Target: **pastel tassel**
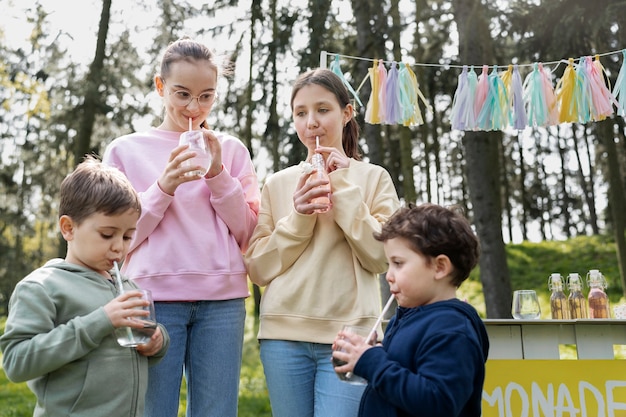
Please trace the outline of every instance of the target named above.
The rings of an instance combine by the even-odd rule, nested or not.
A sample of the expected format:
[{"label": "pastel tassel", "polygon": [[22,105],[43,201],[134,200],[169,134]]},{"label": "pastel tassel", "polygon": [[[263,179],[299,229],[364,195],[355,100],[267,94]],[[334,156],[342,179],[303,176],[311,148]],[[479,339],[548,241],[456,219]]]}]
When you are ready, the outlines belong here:
[{"label": "pastel tassel", "polygon": [[339,55],[335,55],[334,59],[330,63],[329,69],[339,77],[361,107],[363,106],[363,104],[358,96],[357,92],[353,88],[349,82],[346,79],[340,67]]},{"label": "pastel tassel", "polygon": [[377,70],[378,74],[378,83],[379,85],[378,89],[379,107],[378,105],[379,113],[378,112],[379,119],[379,123],[386,123],[386,91],[387,75],[387,71],[383,60],[380,60],[378,66]]},{"label": "pastel tassel", "polygon": [[606,72],[599,59],[598,54],[593,61],[589,55],[585,59],[585,64],[587,73],[589,76],[589,85],[591,89],[592,107],[592,119],[596,121],[604,120],[605,119],[613,114],[613,101],[615,100],[605,82]]},{"label": "pastel tassel", "polygon": [[371,90],[369,100],[366,109],[365,117],[365,121],[371,124],[380,124],[379,113],[379,95],[378,88],[379,90],[378,74],[377,67],[378,61],[376,58],[373,62],[373,66],[368,69],[369,76],[370,80]]},{"label": "pastel tassel", "polygon": [[[403,105],[403,125],[408,126],[414,126],[423,124],[424,122],[419,104],[420,100],[424,103],[427,109],[431,111],[430,106],[420,89],[416,76],[409,65],[405,63],[403,67],[400,70],[399,75],[402,94],[405,96],[402,101]],[[404,107],[406,101],[407,107]]]},{"label": "pastel tassel", "polygon": [[[509,103],[509,123],[517,130],[522,130],[526,128],[528,124],[528,120],[524,104],[523,89],[523,83],[518,65],[516,64],[512,66],[512,69],[508,89],[507,88]],[[509,65],[509,70],[511,70],[511,65]]]},{"label": "pastel tassel", "polygon": [[559,124],[558,105],[552,82],[551,72],[540,63],[539,62],[538,66],[540,73],[541,82],[547,110],[548,121],[547,122],[549,126]]},{"label": "pastel tassel", "polygon": [[390,124],[396,124],[401,123],[402,119],[401,110],[401,104],[399,95],[400,93],[399,79],[398,78],[399,74],[396,61],[393,61],[387,75],[387,81],[385,86],[386,94],[386,98],[385,102],[386,112],[385,110],[386,118],[385,123]]},{"label": "pastel tassel", "polygon": [[475,94],[474,105],[474,113],[478,117],[487,97],[488,92],[489,88],[488,73],[488,66],[483,64],[481,75],[478,76],[478,81],[476,90]]},{"label": "pastel tassel", "polygon": [[557,101],[559,109],[559,123],[574,123],[578,121],[578,98],[576,94],[577,90],[577,85],[580,85],[579,75],[576,72],[574,68],[574,59],[569,57],[568,64],[556,86],[555,91],[557,97]]},{"label": "pastel tassel", "polygon": [[469,79],[468,66],[463,64],[462,71],[458,77],[457,88],[454,95],[451,112],[451,128],[457,130],[472,130],[476,125],[474,113],[474,91],[471,90]]},{"label": "pastel tassel", "polygon": [[469,114],[466,119],[468,122],[468,128],[476,129],[476,115],[474,105],[477,90],[478,86],[478,76],[474,69],[474,66],[470,66],[470,70],[468,73],[468,94],[470,102],[468,103],[469,107],[467,110]]},{"label": "pastel tassel", "polygon": [[500,130],[507,126],[507,113],[506,109],[508,100],[505,86],[498,74],[498,69],[495,65],[493,70],[488,77],[488,92],[483,106],[477,118],[477,124],[479,129],[488,131],[491,130]]},{"label": "pastel tassel", "polygon": [[584,62],[584,57],[581,57],[576,68],[577,80],[577,86],[575,90],[576,101],[578,108],[578,119],[579,123],[588,123],[591,119],[591,110],[592,104],[591,93],[591,89],[589,85],[588,76]]},{"label": "pastel tassel", "polygon": [[509,100],[513,99],[512,98],[511,93],[512,95],[512,86],[513,68],[513,64],[509,64],[507,67],[506,71],[502,72],[501,77],[503,83],[506,89],[508,96]]},{"label": "pastel tassel", "polygon": [[542,63],[534,63],[533,70],[526,78],[524,82],[524,100],[526,105],[528,117],[528,124],[531,126],[546,126],[553,125],[558,123],[558,113],[556,97],[553,91],[549,72],[543,68]]},{"label": "pastel tassel", "polygon": [[617,113],[622,116],[626,116],[626,48],[622,52],[622,64],[616,80],[615,86],[613,90],[613,95],[617,101]]}]

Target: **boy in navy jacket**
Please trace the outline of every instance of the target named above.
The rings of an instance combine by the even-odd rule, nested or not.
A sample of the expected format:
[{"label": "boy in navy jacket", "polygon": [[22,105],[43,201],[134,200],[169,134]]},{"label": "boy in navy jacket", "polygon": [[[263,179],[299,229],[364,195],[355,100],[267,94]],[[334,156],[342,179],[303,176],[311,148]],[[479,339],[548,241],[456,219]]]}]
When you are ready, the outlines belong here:
[{"label": "boy in navy jacket", "polygon": [[367,379],[368,383],[360,404],[359,416],[366,417],[406,416],[459,417],[480,417],[482,394],[489,343],[485,327],[477,312],[471,305],[456,298],[456,290],[468,276],[477,263],[479,255],[479,243],[468,222],[458,211],[431,204],[400,208],[374,237],[383,242],[389,266],[386,278],[399,306],[387,328],[381,345],[371,346],[360,336],[340,332],[334,343],[342,352],[335,351],[332,356],[348,363],[334,369],[338,372],[352,372]]}]

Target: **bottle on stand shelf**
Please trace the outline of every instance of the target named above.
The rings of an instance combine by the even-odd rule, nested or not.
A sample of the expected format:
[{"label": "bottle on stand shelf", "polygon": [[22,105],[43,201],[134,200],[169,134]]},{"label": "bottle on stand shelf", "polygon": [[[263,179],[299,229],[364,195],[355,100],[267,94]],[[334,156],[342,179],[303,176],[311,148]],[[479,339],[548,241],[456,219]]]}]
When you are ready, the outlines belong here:
[{"label": "bottle on stand shelf", "polygon": [[593,268],[587,275],[587,284],[590,289],[588,297],[589,307],[589,318],[606,319],[610,318],[609,300],[604,290],[607,286],[606,280],[599,270]]},{"label": "bottle on stand shelf", "polygon": [[552,273],[547,284],[551,292],[550,302],[551,310],[551,319],[570,319],[568,300],[563,291],[563,281],[562,276],[558,273]]},{"label": "bottle on stand shelf", "polygon": [[584,319],[588,318],[587,311],[587,300],[582,292],[582,281],[580,275],[577,273],[570,273],[567,280],[569,292],[568,300],[570,315],[570,319]]}]

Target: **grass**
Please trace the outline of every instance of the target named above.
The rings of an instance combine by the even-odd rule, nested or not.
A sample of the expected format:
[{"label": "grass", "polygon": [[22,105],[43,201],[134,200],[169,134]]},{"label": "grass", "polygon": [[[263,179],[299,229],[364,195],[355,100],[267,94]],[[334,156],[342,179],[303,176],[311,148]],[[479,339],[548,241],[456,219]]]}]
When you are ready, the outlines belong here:
[{"label": "grass", "polygon": [[[572,272],[577,272],[584,278],[589,269],[599,269],[606,277],[609,284],[607,291],[612,306],[625,302],[619,276],[615,246],[611,239],[601,236],[580,237],[565,241],[533,243],[525,243],[507,246],[507,259],[512,289],[536,289],[540,299],[543,319],[548,319],[550,314],[549,300],[550,294],[547,283],[551,273],[559,272],[565,277]],[[258,325],[252,312],[252,297],[247,302],[248,313],[247,317],[239,397],[239,417],[271,417],[271,412],[262,367],[260,362],[256,337]],[[0,372],[0,417],[30,417],[35,404],[35,399],[25,383],[13,384],[7,380],[4,372]],[[484,299],[478,270],[474,270],[469,280],[464,283],[458,293],[458,297],[471,303],[485,317]],[[179,417],[184,417],[186,391],[183,383]],[[4,330],[4,322],[0,319],[0,329]]]},{"label": "grass", "polygon": [[[252,313],[252,296],[247,301],[248,314],[247,315],[242,368],[239,395],[239,417],[271,417],[271,411],[262,366],[260,361],[256,337],[258,326]],[[3,370],[0,374],[0,417],[31,417],[36,403],[35,397],[25,383],[13,383],[8,380]],[[183,386],[181,390],[180,404],[178,416],[184,417],[186,405],[186,388],[183,379]],[[4,331],[4,318],[0,318],[0,330]]]}]

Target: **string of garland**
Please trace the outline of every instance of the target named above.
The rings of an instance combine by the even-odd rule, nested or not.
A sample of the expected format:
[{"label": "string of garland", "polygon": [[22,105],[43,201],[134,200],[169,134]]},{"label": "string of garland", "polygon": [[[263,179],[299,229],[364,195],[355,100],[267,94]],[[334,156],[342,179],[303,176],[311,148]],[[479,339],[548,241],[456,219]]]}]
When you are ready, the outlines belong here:
[{"label": "string of garland", "polygon": [[[411,64],[417,66],[434,66],[461,69],[453,99],[450,120],[452,129],[470,131],[482,130],[487,131],[511,128],[522,130],[528,127],[545,127],[565,123],[584,123],[603,120],[615,114],[626,116],[626,49],[612,52],[559,61],[524,65],[510,64],[502,72],[498,66],[482,65],[480,76],[472,65]],[[421,90],[415,74],[410,64],[355,57],[331,53],[334,57],[330,64],[330,69],[341,78],[358,103],[364,106],[358,96],[358,92],[366,81],[370,81],[371,91],[366,107],[365,122],[372,124],[401,124],[405,126],[416,126],[424,123],[421,103],[427,111],[433,112],[431,107]],[[373,61],[372,66],[356,91],[346,79],[340,67],[340,57]],[[599,57],[622,53],[622,63],[613,89]],[[554,85],[552,73],[548,66],[553,64],[567,64],[561,77]],[[530,67],[529,73],[523,78],[519,67]]]}]

